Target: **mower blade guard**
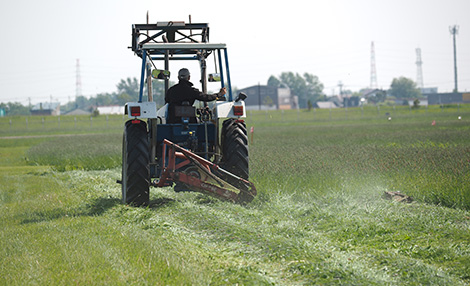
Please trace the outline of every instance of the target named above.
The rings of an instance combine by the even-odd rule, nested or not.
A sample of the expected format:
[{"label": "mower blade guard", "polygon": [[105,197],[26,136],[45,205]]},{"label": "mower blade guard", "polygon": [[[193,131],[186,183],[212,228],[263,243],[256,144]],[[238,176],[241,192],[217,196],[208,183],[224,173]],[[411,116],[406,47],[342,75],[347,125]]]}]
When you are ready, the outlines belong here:
[{"label": "mower blade guard", "polygon": [[[157,186],[162,187],[172,182],[179,182],[191,189],[217,198],[222,200],[226,200],[242,204],[251,202],[257,194],[254,184],[227,171],[215,164],[170,141],[165,139],[163,143],[162,161],[165,165]],[[198,177],[189,175],[179,169],[188,165],[196,167],[199,173],[204,175]],[[176,158],[183,160],[176,165]]]}]

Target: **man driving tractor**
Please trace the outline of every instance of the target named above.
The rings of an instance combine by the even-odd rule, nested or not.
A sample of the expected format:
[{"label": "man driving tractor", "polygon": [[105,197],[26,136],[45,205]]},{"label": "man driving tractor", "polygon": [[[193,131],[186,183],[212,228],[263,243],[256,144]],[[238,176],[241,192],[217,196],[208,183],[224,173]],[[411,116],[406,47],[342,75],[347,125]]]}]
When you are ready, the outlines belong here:
[{"label": "man driving tractor", "polygon": [[221,88],[219,92],[215,94],[206,94],[193,87],[193,83],[190,82],[190,71],[186,68],[181,68],[178,73],[178,77],[179,83],[169,88],[165,97],[165,103],[169,103],[169,109],[168,109],[170,121],[174,123],[179,121],[175,115],[174,106],[180,106],[185,105],[192,106],[196,100],[208,102],[218,99],[222,97],[226,94],[226,88]]}]

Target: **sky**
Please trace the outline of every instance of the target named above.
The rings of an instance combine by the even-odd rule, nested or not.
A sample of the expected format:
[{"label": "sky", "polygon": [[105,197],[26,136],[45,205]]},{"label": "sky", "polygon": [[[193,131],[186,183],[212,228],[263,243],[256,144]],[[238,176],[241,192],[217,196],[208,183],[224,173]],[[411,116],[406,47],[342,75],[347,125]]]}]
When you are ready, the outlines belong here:
[{"label": "sky", "polygon": [[282,72],[307,73],[316,75],[324,86],[324,94],[331,95],[339,92],[339,81],[344,89],[356,91],[370,86],[371,72],[371,43],[374,41],[377,84],[379,88],[388,89],[393,79],[403,76],[417,81],[416,49],[421,48],[423,82],[425,87],[437,87],[439,92],[451,92],[454,87],[454,70],[453,43],[449,27],[456,25],[460,28],[457,37],[458,91],[470,91],[470,0],[319,0],[261,1],[237,0],[211,1],[89,0],[72,1],[60,0],[0,0],[0,102],[19,102],[24,104],[54,101],[64,104],[76,97],[77,58],[80,63],[81,90],[84,96],[91,97],[99,93],[117,91],[116,86],[121,79],[140,76],[141,61],[130,49],[132,24],[145,23],[147,10],[152,24],[161,21],[188,21],[190,14],[193,23],[209,23],[211,42],[227,43],[232,85],[241,88],[266,83],[270,75],[279,76]]}]

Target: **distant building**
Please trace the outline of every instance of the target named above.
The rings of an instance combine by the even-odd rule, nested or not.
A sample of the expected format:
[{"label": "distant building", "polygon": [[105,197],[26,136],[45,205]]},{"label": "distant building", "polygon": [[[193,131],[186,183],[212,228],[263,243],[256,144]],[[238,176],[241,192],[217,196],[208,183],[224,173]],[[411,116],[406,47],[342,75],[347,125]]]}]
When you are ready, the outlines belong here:
[{"label": "distant building", "polygon": [[337,107],[343,107],[343,102],[346,97],[342,95],[332,95],[334,96],[329,96],[326,98],[327,100],[323,102],[330,102],[334,104],[336,108]]},{"label": "distant building", "polygon": [[463,93],[462,96],[463,103],[470,103],[470,93]]},{"label": "distant building", "polygon": [[33,106],[31,110],[31,115],[44,116],[59,116],[60,114],[60,103],[56,102],[48,102],[44,103],[39,103]]},{"label": "distant building", "polygon": [[124,106],[112,105],[114,106],[100,106],[96,107],[100,115],[109,114],[124,114]]},{"label": "distant building", "polygon": [[297,96],[292,96],[289,87],[276,87],[264,85],[256,85],[239,90],[239,92],[243,92],[247,95],[247,99],[245,99],[245,105],[248,110],[257,110],[261,109],[264,110],[287,109],[294,109],[298,108],[298,100]]},{"label": "distant building", "polygon": [[385,93],[386,95],[386,91],[385,91],[381,89],[364,89],[361,98],[365,98],[367,101],[371,98],[374,98],[381,95]]},{"label": "distant building", "polygon": [[315,103],[315,107],[319,108],[320,109],[329,109],[338,108],[338,107],[334,102],[330,101],[319,101]]},{"label": "distant building", "polygon": [[466,103],[470,103],[470,93],[438,93],[434,94],[427,94],[428,104],[431,105],[449,104]]},{"label": "distant building", "polygon": [[344,97],[343,100],[343,107],[357,107],[359,106],[361,102],[361,98],[357,96],[352,96],[350,97]]},{"label": "distant building", "polygon": [[436,87],[430,87],[426,88],[420,88],[422,95],[433,94],[437,94],[438,92],[438,88]]}]

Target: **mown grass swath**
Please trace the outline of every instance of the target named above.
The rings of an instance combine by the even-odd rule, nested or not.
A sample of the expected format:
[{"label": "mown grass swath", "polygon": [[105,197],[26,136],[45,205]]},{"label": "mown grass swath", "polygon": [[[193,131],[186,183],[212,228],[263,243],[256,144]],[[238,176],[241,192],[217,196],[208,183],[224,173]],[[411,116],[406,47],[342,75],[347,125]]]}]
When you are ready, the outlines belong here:
[{"label": "mown grass swath", "polygon": [[[119,169],[123,128],[111,128],[103,135],[60,136],[16,139],[0,139],[0,170],[0,238],[5,245],[0,250],[0,275],[6,285],[41,284],[90,284],[223,285],[232,284],[265,285],[340,284],[365,285],[467,285],[470,281],[470,113],[464,105],[426,110],[392,109],[352,109],[336,110],[303,111],[253,111],[247,122],[248,131],[254,125],[253,142],[250,135],[250,178],[257,187],[258,195],[251,204],[244,206],[219,201],[197,193],[178,193],[165,189],[152,189],[149,208],[133,208],[120,203]],[[415,198],[411,205],[382,199],[385,190],[402,192]],[[18,135],[2,129],[4,136]],[[92,133],[86,128],[77,133]]]}]

